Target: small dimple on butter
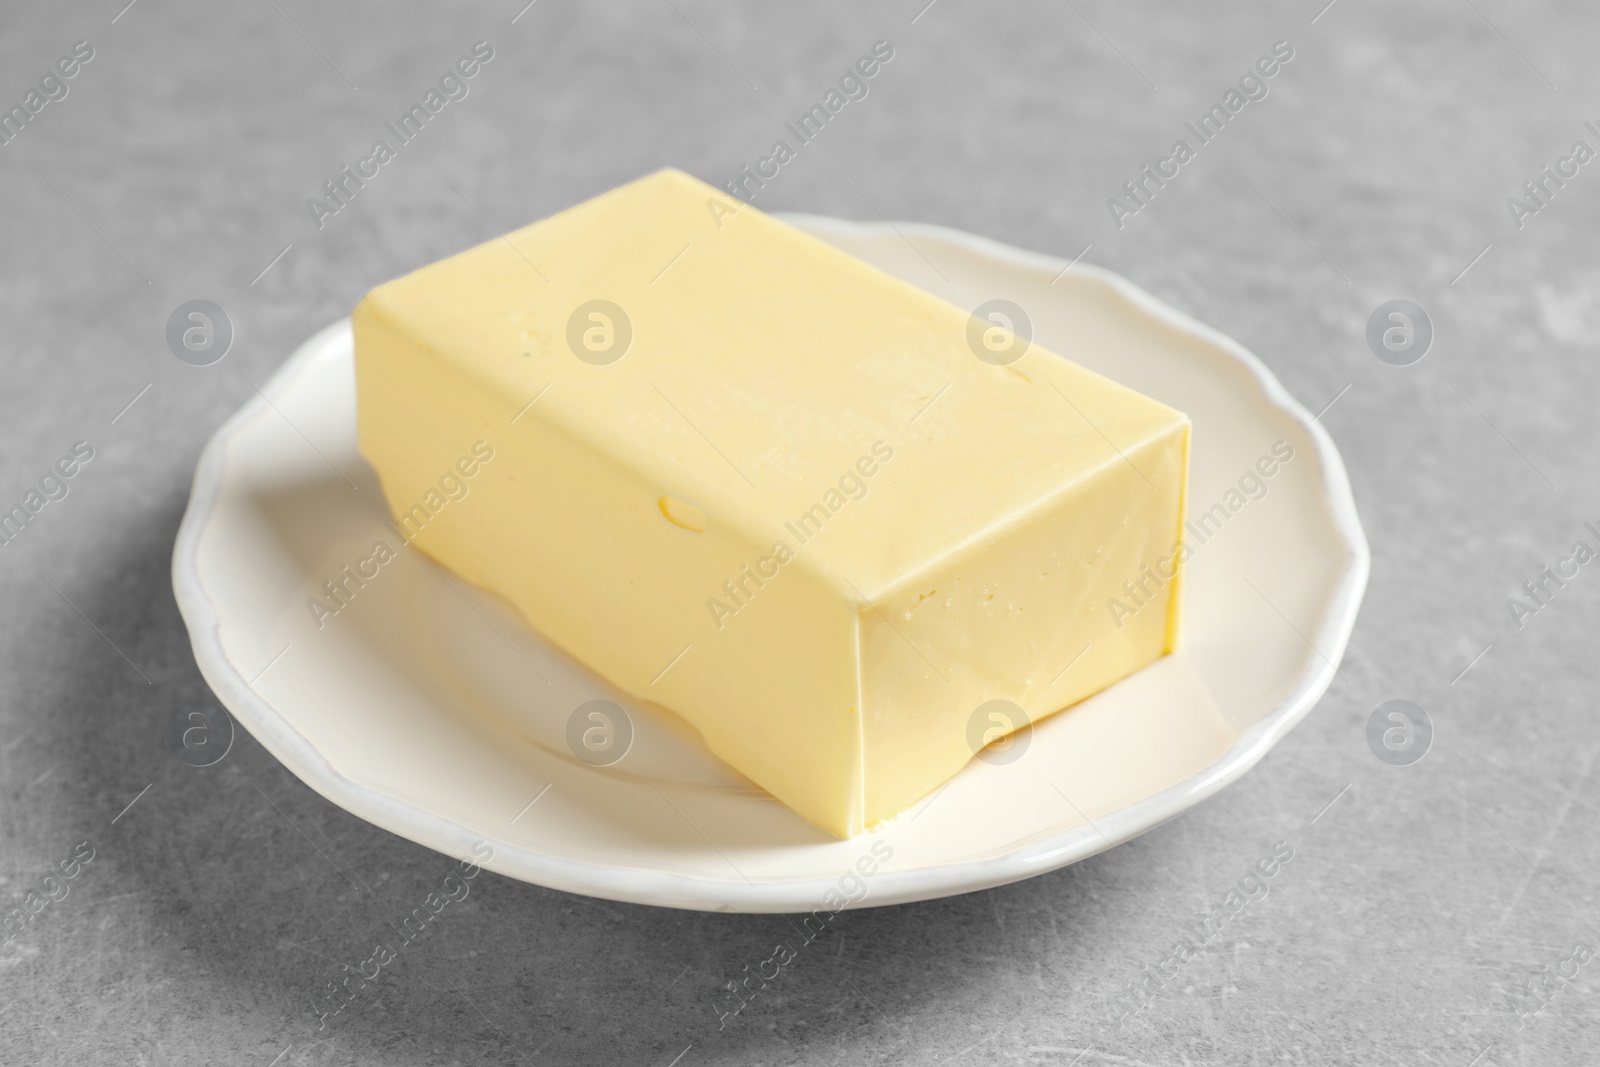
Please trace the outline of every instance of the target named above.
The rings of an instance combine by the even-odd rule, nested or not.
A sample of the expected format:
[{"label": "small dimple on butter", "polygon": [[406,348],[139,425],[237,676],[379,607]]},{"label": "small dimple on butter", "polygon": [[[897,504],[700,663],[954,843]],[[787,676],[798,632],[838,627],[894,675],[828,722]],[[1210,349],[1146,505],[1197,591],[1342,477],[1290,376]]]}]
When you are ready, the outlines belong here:
[{"label": "small dimple on butter", "polygon": [[706,528],[706,515],[693,505],[669,496],[661,496],[658,500],[658,507],[662,515],[671,523],[683,529],[701,534]]}]

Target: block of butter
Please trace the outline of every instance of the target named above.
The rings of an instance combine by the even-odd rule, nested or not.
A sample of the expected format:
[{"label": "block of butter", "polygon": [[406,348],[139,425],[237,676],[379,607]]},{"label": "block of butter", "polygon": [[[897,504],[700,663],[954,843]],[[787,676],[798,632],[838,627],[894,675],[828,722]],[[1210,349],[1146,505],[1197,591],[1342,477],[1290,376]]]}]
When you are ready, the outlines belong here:
[{"label": "block of butter", "polygon": [[[360,449],[377,471],[398,528],[439,564],[513,604],[536,630],[618,688],[687,719],[717,755],[819,828],[847,837],[905,810],[958,772],[987,741],[1083,700],[1172,650],[1176,638],[1190,421],[1182,414],[1012,335],[1008,321],[976,317],[679,172],[668,169],[373,289],[353,312]],[[466,498],[444,502],[434,487],[465,456],[481,456]]]}]

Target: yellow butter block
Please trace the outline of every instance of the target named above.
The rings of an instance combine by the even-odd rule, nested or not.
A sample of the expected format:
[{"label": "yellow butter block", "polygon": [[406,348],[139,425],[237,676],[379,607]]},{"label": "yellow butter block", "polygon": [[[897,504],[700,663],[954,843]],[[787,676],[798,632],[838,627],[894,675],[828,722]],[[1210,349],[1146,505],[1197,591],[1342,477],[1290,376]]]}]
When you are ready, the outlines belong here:
[{"label": "yellow butter block", "polygon": [[[666,707],[696,727],[716,754],[818,827],[846,837],[904,810],[958,772],[995,733],[985,704],[1009,700],[1034,722],[1108,686],[1171,650],[1177,634],[1178,566],[1190,427],[1186,416],[1035,346],[1007,366],[977,355],[996,340],[986,322],[670,169],[378,287],[354,311],[360,448],[376,469],[397,522],[416,546],[467,580],[504,597],[542,634],[629,695]],[[475,445],[494,457],[476,467],[469,496],[433,513],[418,504]]]}]

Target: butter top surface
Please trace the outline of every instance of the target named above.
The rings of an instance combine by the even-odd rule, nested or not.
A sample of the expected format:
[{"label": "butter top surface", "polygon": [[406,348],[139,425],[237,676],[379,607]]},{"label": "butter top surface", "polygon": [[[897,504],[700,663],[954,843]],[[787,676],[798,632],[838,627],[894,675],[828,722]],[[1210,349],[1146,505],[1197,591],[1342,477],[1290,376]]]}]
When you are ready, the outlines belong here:
[{"label": "butter top surface", "polygon": [[[832,493],[848,500],[817,539],[802,553],[802,565],[845,580],[857,595],[871,600],[1100,470],[1187,424],[1186,416],[1034,345],[1010,367],[985,363],[968,344],[970,314],[679,172],[667,169],[378,287],[357,310],[402,327],[430,356],[456,364],[512,417],[537,396],[537,416],[656,481],[662,495],[689,503],[709,524],[729,524],[759,548],[790,538],[784,528]],[[577,358],[567,334],[576,309],[596,299],[621,307],[632,337],[622,358],[601,366]],[[880,441],[894,451],[869,479],[847,477]],[[581,318],[577,329],[601,328],[605,321]]]}]

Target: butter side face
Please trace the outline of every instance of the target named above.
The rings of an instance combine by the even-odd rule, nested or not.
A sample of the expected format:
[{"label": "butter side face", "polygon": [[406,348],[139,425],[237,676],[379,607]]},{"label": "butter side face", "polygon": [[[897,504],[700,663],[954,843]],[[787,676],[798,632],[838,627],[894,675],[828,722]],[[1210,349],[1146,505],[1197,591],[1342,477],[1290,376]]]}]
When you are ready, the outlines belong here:
[{"label": "butter side face", "polygon": [[[864,800],[867,826],[902,811],[928,792],[929,777],[941,782],[961,769],[973,755],[969,722],[975,709],[989,700],[1004,699],[1020,707],[1032,723],[1096,693],[1173,649],[1174,593],[1148,574],[1173,555],[1175,533],[1182,524],[1182,499],[1171,489],[1182,485],[1187,470],[1188,424],[1183,422],[1023,520],[1014,522],[880,599],[861,615],[863,680],[869,713],[863,739],[868,767]],[[1107,613],[1112,597],[1131,608],[1148,598],[1143,610]]]},{"label": "butter side face", "polygon": [[[1035,721],[1094,693],[1168,652],[1176,638],[1177,574],[1128,597],[1148,566],[1170,574],[1181,527],[1189,432],[1185,416],[1034,346],[1007,368],[981,362],[967,345],[968,314],[675,171],[664,171],[375,289],[355,311],[359,442],[407,539],[447,567],[510,601],[548,638],[627,693],[673,710],[698,728],[714,752],[817,826],[846,837],[917,802],[970,760],[969,719],[986,700],[1012,700]],[[493,457],[478,463],[466,496],[436,510],[416,507],[474,446]],[[598,299],[623,312],[577,316],[576,351],[568,339],[575,311]],[[619,359],[603,348],[632,333]],[[1111,597],[1138,611],[1110,611]]]}]

